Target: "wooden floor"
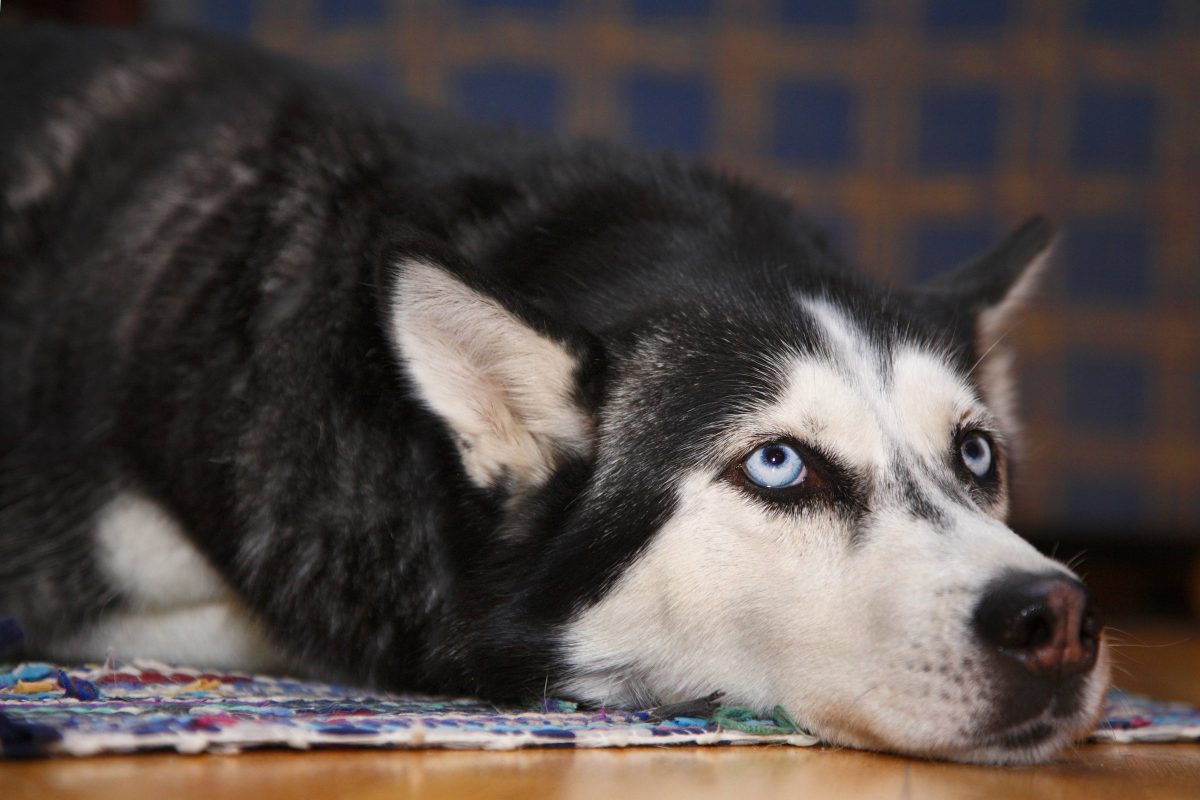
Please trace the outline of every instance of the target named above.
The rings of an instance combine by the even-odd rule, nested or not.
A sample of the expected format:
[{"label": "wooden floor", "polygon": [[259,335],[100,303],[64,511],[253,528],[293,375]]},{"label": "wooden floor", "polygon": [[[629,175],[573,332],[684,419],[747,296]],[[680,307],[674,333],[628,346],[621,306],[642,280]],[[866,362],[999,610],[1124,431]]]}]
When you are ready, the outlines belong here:
[{"label": "wooden floor", "polygon": [[[170,800],[284,800],[318,798],[569,798],[607,800],[637,795],[694,800],[711,797],[766,798],[1041,798],[1200,799],[1200,745],[1079,746],[1052,764],[1033,768],[982,768],[918,761],[830,748],[633,749],[626,751],[424,752],[279,752],[221,756],[154,755],[0,763],[0,800],[109,799],[143,797]],[[1119,661],[1129,673],[1117,682],[1124,688],[1200,703],[1200,629],[1143,624],[1122,636],[1130,645],[1119,650]]]}]

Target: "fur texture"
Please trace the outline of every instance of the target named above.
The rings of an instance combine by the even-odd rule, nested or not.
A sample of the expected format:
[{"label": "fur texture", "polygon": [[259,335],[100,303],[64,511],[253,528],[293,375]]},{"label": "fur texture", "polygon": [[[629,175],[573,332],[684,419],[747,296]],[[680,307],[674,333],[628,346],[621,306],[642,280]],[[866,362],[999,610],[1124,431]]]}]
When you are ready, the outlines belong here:
[{"label": "fur texture", "polygon": [[[993,348],[1051,242],[1048,225],[1035,219],[991,253],[925,288],[884,291],[849,270],[820,234],[782,200],[693,164],[592,143],[549,143],[375,100],[297,65],[237,46],[182,35],[94,34],[26,29],[0,32],[0,523],[0,610],[24,621],[31,652],[103,658],[106,650],[249,665],[304,663],[326,676],[383,686],[520,699],[550,690],[595,703],[669,703],[722,690],[731,701],[766,708],[782,702],[795,718],[832,742],[940,757],[1005,762],[1045,759],[1091,724],[1107,680],[1106,654],[1077,678],[1036,682],[980,638],[974,618],[983,596],[1007,574],[1068,575],[1005,527],[1013,424],[1006,363]],[[807,482],[779,493],[746,482],[747,456],[768,442],[790,442],[805,458]],[[982,478],[968,473],[959,444],[969,432],[988,437],[996,464]]]}]

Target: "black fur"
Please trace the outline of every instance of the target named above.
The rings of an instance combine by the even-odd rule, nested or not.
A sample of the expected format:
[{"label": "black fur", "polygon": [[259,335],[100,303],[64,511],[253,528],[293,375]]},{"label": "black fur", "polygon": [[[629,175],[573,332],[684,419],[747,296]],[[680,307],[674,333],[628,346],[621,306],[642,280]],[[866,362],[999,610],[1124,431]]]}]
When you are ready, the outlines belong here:
[{"label": "black fur", "polygon": [[[90,524],[97,507],[130,486],[165,505],[265,625],[276,644],[328,674],[385,686],[514,696],[541,690],[560,670],[555,636],[568,615],[599,597],[673,510],[674,498],[658,477],[694,465],[730,414],[780,388],[762,375],[780,348],[815,351],[822,346],[792,300],[797,291],[826,295],[866,322],[881,343],[906,334],[957,354],[965,370],[978,355],[968,322],[1017,278],[1008,268],[995,280],[961,280],[921,296],[878,290],[847,269],[818,233],[783,201],[690,163],[591,143],[548,143],[403,106],[390,106],[298,65],[233,45],[188,36],[16,29],[0,33],[0,579],[0,610],[24,619],[32,650],[124,602],[92,566]],[[435,260],[571,350],[581,362],[577,398],[598,420],[622,427],[621,442],[598,441],[594,459],[568,458],[544,488],[511,502],[503,486],[480,489],[467,478],[446,425],[417,401],[385,331],[396,262],[413,254]],[[629,420],[608,420],[617,390],[637,388]],[[617,459],[620,468],[599,479],[595,459]]]}]

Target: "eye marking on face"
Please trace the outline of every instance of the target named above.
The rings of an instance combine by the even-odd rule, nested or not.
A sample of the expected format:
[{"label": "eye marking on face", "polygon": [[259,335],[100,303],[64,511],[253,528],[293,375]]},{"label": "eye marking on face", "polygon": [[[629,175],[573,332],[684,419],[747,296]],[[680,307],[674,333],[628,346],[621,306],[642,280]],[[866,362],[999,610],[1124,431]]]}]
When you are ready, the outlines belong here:
[{"label": "eye marking on face", "polygon": [[869,488],[867,476],[815,445],[800,441],[788,435],[775,433],[763,436],[727,463],[721,479],[757,500],[778,511],[791,512],[814,506],[838,507],[850,518],[857,518],[863,513]]},{"label": "eye marking on face", "polygon": [[748,479],[756,485],[764,489],[774,490],[800,485],[808,478],[809,472],[807,465],[796,449],[784,442],[773,442],[758,448],[742,461],[742,466]]}]

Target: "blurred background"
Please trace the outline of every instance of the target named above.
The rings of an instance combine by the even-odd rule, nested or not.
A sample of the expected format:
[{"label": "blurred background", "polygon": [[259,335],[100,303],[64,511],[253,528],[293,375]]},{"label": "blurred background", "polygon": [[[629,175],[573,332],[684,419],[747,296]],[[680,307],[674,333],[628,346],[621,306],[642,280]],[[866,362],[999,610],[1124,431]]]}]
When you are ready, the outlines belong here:
[{"label": "blurred background", "polygon": [[1032,212],[1048,213],[1064,231],[1057,264],[1014,342],[1020,350],[1027,452],[1015,494],[1015,526],[1037,543],[1066,557],[1083,552],[1085,570],[1105,603],[1122,611],[1200,609],[1200,320],[1200,3],[1195,0],[459,0],[96,0],[92,2],[7,0],[0,23],[35,17],[105,25],[161,23],[214,30],[330,67],[381,91],[556,135],[589,135],[693,155],[783,191],[827,228],[852,260],[884,282],[917,282],[983,249]]}]

